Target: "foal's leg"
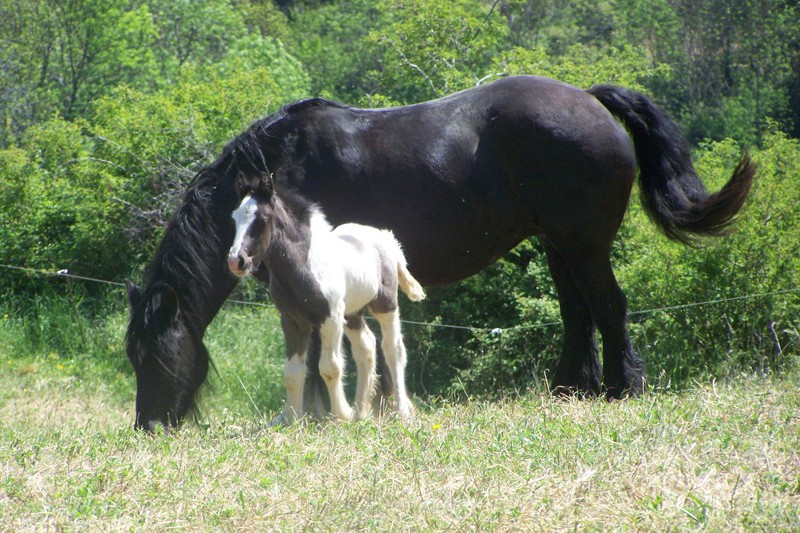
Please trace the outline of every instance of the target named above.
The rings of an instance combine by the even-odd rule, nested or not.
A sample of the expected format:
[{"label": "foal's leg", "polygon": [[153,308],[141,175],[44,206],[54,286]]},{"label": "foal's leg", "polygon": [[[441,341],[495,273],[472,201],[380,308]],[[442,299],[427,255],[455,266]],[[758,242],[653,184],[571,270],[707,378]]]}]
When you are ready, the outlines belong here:
[{"label": "foal's leg", "polygon": [[310,326],[289,319],[282,315],[281,324],[285,339],[286,359],[284,367],[284,380],[287,398],[286,406],[283,413],[277,423],[290,424],[299,418],[303,416],[303,399],[306,374],[306,356],[308,349],[312,330]]},{"label": "foal's leg", "polygon": [[399,310],[395,310],[383,313],[378,313],[373,310],[373,314],[380,325],[382,337],[381,346],[395,386],[395,396],[397,404],[397,411],[406,419],[411,418],[411,404],[407,396],[405,384],[405,370],[407,358],[407,352],[402,338],[399,315]]},{"label": "foal's leg", "polygon": [[352,354],[357,366],[358,379],[355,400],[355,419],[360,420],[369,417],[371,400],[373,395],[376,381],[376,339],[364,320],[363,315],[358,315],[346,317],[345,333],[350,342]]},{"label": "foal's leg", "polygon": [[319,371],[327,386],[330,398],[331,411],[334,416],[342,420],[352,420],[352,409],[345,398],[342,379],[344,368],[344,361],[341,347],[341,343],[344,326],[343,302],[340,310],[334,310],[331,317],[325,320],[320,327],[321,351],[319,366]]}]

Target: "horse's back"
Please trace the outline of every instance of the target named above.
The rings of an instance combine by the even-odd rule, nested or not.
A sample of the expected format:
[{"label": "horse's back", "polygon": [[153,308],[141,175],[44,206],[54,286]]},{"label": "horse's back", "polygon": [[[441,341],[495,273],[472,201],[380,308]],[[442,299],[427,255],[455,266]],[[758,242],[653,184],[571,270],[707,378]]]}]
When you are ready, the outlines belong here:
[{"label": "horse's back", "polygon": [[351,239],[357,240],[366,248],[371,248],[377,251],[381,254],[396,260],[403,260],[403,254],[399,243],[390,230],[381,229],[371,226],[353,223],[346,223],[336,227],[333,231],[333,234],[340,238]]},{"label": "horse's back", "polygon": [[296,148],[286,147],[285,154],[293,153],[291,165],[275,164],[275,175],[322,205],[333,224],[353,221],[391,229],[404,246],[412,272],[427,284],[461,279],[483,269],[529,235],[596,233],[601,241],[611,241],[625,210],[635,172],[635,155],[625,130],[597,99],[576,87],[543,78],[525,76],[506,78],[439,99],[403,107],[383,109],[360,109],[343,106],[311,106],[288,121],[288,129],[272,138],[291,139]]}]

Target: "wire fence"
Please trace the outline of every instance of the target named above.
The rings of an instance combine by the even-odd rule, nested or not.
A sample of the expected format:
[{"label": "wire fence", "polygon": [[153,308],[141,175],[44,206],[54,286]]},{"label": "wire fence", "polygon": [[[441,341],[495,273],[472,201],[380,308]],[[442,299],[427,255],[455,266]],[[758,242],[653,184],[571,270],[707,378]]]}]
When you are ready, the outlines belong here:
[{"label": "wire fence", "polygon": [[[766,292],[748,294],[732,297],[706,300],[675,305],[628,311],[628,316],[637,316],[724,303],[761,298],[800,292],[800,287]],[[401,320],[402,323],[414,326],[463,330],[474,332],[488,332],[497,335],[507,331],[536,329],[563,325],[561,320],[538,324],[525,324],[505,328],[461,325],[405,320]],[[0,264],[0,268],[28,273],[46,277],[50,277],[123,287],[124,283],[106,280],[74,274],[65,269],[54,271],[10,265]],[[246,301],[234,299],[228,299],[226,303],[238,305],[269,308],[271,305],[261,302]],[[70,292],[72,292],[72,288],[69,284]]]}]

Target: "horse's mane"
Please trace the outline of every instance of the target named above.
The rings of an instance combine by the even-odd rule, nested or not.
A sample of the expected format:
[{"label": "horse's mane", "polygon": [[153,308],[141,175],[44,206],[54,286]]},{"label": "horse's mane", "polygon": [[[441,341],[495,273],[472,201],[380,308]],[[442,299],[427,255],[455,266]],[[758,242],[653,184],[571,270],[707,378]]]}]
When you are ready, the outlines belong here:
[{"label": "horse's mane", "polygon": [[238,170],[244,173],[251,174],[263,171],[267,168],[265,155],[263,149],[268,143],[268,139],[276,134],[272,131],[285,121],[289,120],[310,109],[325,108],[350,109],[351,107],[337,102],[317,97],[294,102],[286,105],[274,113],[253,123],[248,129],[233,140],[224,148],[223,155],[231,155]]},{"label": "horse's mane", "polygon": [[[163,281],[170,284],[182,298],[183,310],[191,316],[193,306],[187,304],[205,297],[214,285],[212,267],[207,258],[218,253],[222,245],[214,222],[215,216],[211,195],[217,185],[226,186],[219,182],[229,171],[231,164],[240,172],[258,172],[267,168],[263,148],[271,134],[270,129],[288,119],[309,109],[329,107],[334,108],[344,108],[348,106],[320,98],[312,98],[288,104],[273,114],[258,121],[228,144],[218,159],[202,169],[195,175],[183,196],[183,202],[169,223],[152,261],[145,272],[144,286],[147,290],[152,283]],[[313,205],[295,193],[288,193],[283,196],[297,213],[309,216]]]},{"label": "horse's mane", "polygon": [[214,225],[210,196],[220,177],[218,166],[216,162],[199,171],[184,194],[182,204],[169,223],[152,261],[145,272],[144,286],[149,287],[152,282],[163,281],[170,284],[182,298],[183,310],[191,315],[192,307],[184,304],[205,296],[213,284],[211,266],[207,258],[218,253],[221,245],[217,229]]}]

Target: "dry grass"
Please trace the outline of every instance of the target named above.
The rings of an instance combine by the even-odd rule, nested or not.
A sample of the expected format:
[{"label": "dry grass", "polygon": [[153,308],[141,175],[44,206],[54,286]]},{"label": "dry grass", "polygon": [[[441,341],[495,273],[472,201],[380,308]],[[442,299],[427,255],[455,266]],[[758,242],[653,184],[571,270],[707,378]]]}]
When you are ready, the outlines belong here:
[{"label": "dry grass", "polygon": [[130,432],[130,406],[110,402],[101,392],[86,397],[67,380],[39,381],[27,375],[19,389],[6,389],[0,401],[0,529],[20,530],[259,530],[270,529],[353,530],[652,530],[684,529],[789,531],[800,529],[800,371],[780,377],[748,378],[727,385],[705,385],[681,394],[657,393],[626,402],[562,401],[536,396],[498,403],[441,404],[419,411],[417,421],[409,426],[393,419],[354,424],[325,423],[273,430],[248,415],[228,412],[213,413],[210,429],[189,426],[175,435],[151,437]]}]

